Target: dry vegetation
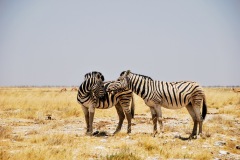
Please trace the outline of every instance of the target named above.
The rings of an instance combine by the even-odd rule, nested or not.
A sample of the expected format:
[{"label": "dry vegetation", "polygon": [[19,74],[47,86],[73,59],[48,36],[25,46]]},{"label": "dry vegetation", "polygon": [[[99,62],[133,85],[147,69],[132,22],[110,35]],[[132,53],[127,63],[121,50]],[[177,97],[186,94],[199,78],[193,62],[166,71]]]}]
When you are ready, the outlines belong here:
[{"label": "dry vegetation", "polygon": [[[104,136],[96,137],[85,136],[85,124],[80,105],[76,101],[76,91],[71,91],[71,88],[67,88],[67,91],[60,92],[61,88],[2,88],[0,90],[0,159],[19,159],[24,160],[33,159],[37,160],[48,159],[90,159],[125,160],[129,159],[133,160],[144,159],[152,160],[163,159],[212,159],[216,158],[223,159],[240,159],[240,150],[236,147],[240,145],[240,93],[234,93],[231,89],[225,88],[205,88],[207,98],[208,110],[208,114],[203,127],[204,135],[195,140],[187,141],[181,140],[178,136],[187,137],[191,132],[193,124],[191,118],[186,109],[174,110],[163,109],[165,132],[155,137],[151,137],[152,129],[152,123],[149,109],[139,97],[135,96],[136,110],[136,117],[133,121],[132,132],[130,135],[126,134],[126,119],[121,132],[114,136]],[[117,114],[114,108],[106,110],[96,110],[94,125],[95,130],[105,131],[109,133],[113,132],[118,121]]]}]

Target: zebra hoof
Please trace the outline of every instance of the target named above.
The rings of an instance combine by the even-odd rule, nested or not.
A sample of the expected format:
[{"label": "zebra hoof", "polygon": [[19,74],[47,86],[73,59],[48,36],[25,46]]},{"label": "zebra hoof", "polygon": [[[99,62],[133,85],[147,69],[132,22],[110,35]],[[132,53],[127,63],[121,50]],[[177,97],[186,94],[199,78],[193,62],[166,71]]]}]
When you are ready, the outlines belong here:
[{"label": "zebra hoof", "polygon": [[92,136],[94,134],[91,132],[86,132],[85,135],[88,136]]},{"label": "zebra hoof", "polygon": [[127,133],[129,137],[130,136],[134,134],[131,133]]},{"label": "zebra hoof", "polygon": [[95,132],[91,134],[94,136],[95,136],[99,134],[99,131],[95,131]]},{"label": "zebra hoof", "polygon": [[116,130],[113,134],[114,135],[120,132],[120,130]]},{"label": "zebra hoof", "polygon": [[189,140],[196,139],[197,139],[197,135],[190,135],[189,138]]},{"label": "zebra hoof", "polygon": [[98,137],[105,137],[110,135],[105,131],[97,131],[93,133],[93,136]]},{"label": "zebra hoof", "polygon": [[159,138],[164,138],[164,134],[165,133],[161,132],[156,136]]},{"label": "zebra hoof", "polygon": [[155,137],[158,132],[156,131],[155,130],[152,134],[153,137]]}]

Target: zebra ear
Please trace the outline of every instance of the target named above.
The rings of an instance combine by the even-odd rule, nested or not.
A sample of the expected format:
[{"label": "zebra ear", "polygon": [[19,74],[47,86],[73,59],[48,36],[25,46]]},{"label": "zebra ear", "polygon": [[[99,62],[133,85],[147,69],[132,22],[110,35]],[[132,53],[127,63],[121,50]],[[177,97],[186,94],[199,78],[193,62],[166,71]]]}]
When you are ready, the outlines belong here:
[{"label": "zebra ear", "polygon": [[122,71],[124,72],[121,72],[120,76],[123,76],[124,75],[126,71]]},{"label": "zebra ear", "polygon": [[96,74],[97,79],[101,79],[102,81],[102,77],[100,76],[103,76],[99,73]]},{"label": "zebra ear", "polygon": [[129,71],[128,69],[125,74],[127,76],[131,73],[130,69]]},{"label": "zebra ear", "polygon": [[103,75],[101,75],[102,82],[103,81],[105,80]]},{"label": "zebra ear", "polygon": [[88,74],[85,74],[84,79],[87,79],[89,77],[90,73],[86,73]]}]

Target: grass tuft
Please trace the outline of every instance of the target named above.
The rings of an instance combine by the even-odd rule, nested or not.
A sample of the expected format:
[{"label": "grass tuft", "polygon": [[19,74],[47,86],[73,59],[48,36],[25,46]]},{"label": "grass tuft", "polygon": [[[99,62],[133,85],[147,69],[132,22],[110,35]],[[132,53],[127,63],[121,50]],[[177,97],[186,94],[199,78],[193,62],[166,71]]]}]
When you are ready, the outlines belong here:
[{"label": "grass tuft", "polygon": [[9,127],[4,127],[0,126],[0,139],[9,138],[10,138],[11,133],[12,129]]},{"label": "grass tuft", "polygon": [[120,151],[114,154],[108,155],[107,156],[102,158],[102,159],[107,160],[139,160],[142,159],[135,154],[131,152],[130,153],[130,148],[127,147],[123,147]]}]

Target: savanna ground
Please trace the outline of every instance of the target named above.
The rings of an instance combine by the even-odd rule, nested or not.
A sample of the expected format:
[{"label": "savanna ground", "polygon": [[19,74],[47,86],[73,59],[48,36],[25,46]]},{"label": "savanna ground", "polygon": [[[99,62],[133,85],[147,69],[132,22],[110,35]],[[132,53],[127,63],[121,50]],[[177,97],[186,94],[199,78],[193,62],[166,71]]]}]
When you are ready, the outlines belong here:
[{"label": "savanna ground", "polygon": [[[132,132],[129,136],[126,132],[126,119],[121,132],[113,136],[100,136],[98,137],[85,135],[85,120],[81,108],[76,99],[77,91],[71,91],[71,87],[64,92],[60,92],[61,88],[27,88],[8,88],[0,87],[0,159],[22,160],[61,159],[106,159],[110,160],[123,159],[141,159],[145,160],[170,159],[240,159],[240,152],[239,148],[240,142],[240,93],[235,93],[229,88],[204,88],[207,97],[208,113],[203,124],[203,136],[193,140],[182,140],[179,136],[184,137],[188,137],[192,131],[193,123],[190,116],[185,108],[174,110],[163,109],[165,132],[152,138],[152,123],[149,109],[139,97],[135,96],[135,119],[133,119]],[[104,110],[97,109],[95,114],[94,123],[94,130],[103,131],[111,134],[115,129],[118,121],[118,117],[115,108]]]}]

